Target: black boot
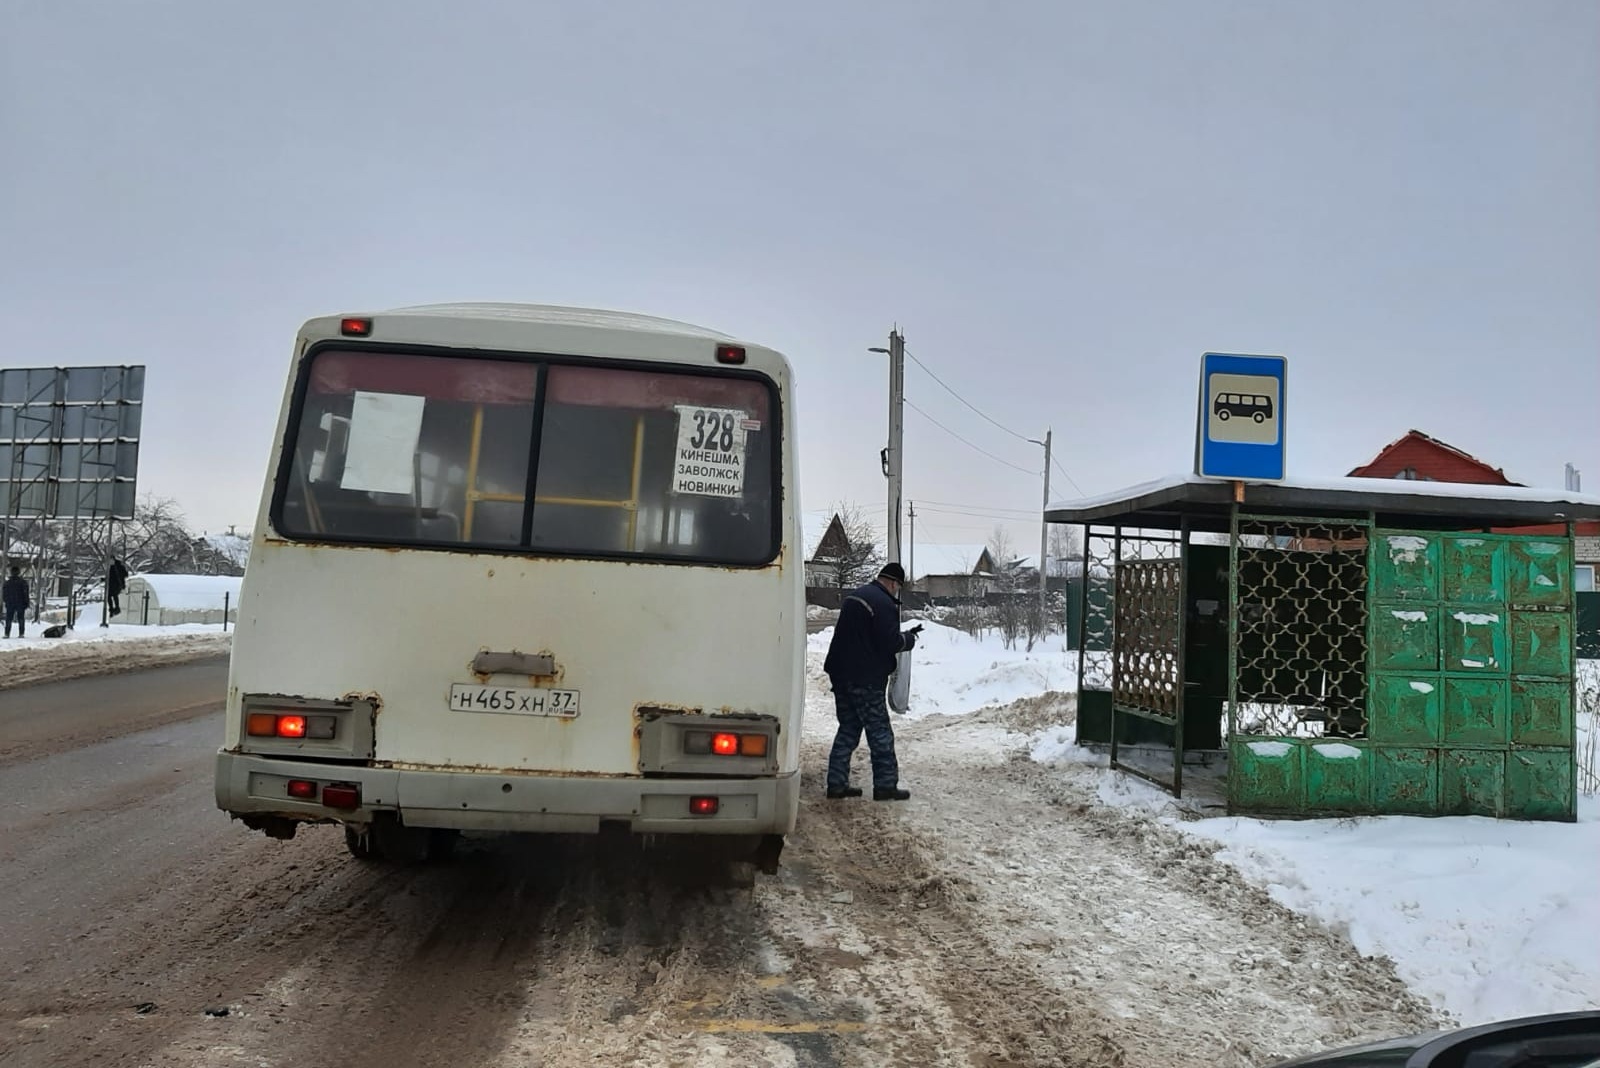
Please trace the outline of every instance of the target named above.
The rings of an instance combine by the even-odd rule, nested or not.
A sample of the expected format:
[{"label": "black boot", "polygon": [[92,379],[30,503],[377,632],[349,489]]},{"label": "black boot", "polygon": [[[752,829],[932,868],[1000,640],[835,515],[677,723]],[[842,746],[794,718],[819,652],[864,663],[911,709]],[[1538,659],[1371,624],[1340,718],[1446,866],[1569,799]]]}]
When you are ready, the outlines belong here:
[{"label": "black boot", "polygon": [[873,797],[875,801],[896,800],[907,800],[910,796],[909,791],[897,787],[893,788],[878,788],[874,787]]},{"label": "black boot", "polygon": [[829,799],[841,799],[862,796],[863,790],[858,787],[847,787],[840,789],[828,788],[825,795]]}]

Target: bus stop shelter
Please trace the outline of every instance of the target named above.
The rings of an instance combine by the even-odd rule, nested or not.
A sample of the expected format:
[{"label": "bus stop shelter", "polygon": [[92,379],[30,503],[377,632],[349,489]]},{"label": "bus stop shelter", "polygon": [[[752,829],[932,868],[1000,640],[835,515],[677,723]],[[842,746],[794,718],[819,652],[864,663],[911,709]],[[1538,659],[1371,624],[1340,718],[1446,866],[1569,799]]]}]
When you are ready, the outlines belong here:
[{"label": "bus stop shelter", "polygon": [[1079,743],[1107,747],[1112,766],[1152,781],[1176,794],[1210,794],[1230,812],[1298,816],[1369,814],[1477,814],[1504,818],[1573,820],[1576,800],[1576,682],[1572,524],[1600,517],[1600,498],[1530,488],[1344,478],[1253,483],[1176,476],[1096,498],[1052,505],[1045,519],[1083,527],[1083,601],[1076,615]]}]

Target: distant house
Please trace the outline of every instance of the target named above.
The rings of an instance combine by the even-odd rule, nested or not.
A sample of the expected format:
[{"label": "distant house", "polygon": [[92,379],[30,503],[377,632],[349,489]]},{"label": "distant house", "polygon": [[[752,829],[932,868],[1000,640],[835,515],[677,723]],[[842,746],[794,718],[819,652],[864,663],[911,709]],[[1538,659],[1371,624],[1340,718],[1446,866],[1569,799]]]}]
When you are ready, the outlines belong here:
[{"label": "distant house", "polygon": [[[1000,569],[987,546],[979,544],[954,544],[916,543],[911,549],[908,571],[912,581],[912,588],[934,599],[981,597],[994,589]],[[1013,566],[1025,561],[1012,561]]]},{"label": "distant house", "polygon": [[32,543],[20,540],[13,540],[6,546],[5,559],[7,566],[14,565],[26,569],[35,566],[43,555],[39,547]]},{"label": "distant house", "polygon": [[[1349,476],[1488,485],[1521,486],[1526,484],[1510,480],[1501,469],[1463,450],[1413,428],[1383,448],[1371,461],[1349,472]],[[1600,522],[1578,523],[1575,550],[1575,584],[1578,590],[1591,591],[1596,588],[1596,573],[1600,568]],[[1565,531],[1560,526],[1518,528],[1520,533],[1555,533]]]},{"label": "distant house", "polygon": [[808,588],[838,587],[841,562],[849,553],[850,544],[841,518],[836,513],[831,518],[805,564],[805,583]]},{"label": "distant house", "polygon": [[1514,486],[1519,485],[1506,477],[1503,471],[1458,448],[1413,428],[1403,436],[1387,445],[1368,463],[1349,472],[1349,477],[1362,477]]}]

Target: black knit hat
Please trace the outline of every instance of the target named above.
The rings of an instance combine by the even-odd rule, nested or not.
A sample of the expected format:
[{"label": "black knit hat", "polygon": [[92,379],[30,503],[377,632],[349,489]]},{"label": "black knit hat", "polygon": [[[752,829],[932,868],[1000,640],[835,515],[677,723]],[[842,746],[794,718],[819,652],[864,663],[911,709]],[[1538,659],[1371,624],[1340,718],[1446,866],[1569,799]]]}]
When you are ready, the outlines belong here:
[{"label": "black knit hat", "polygon": [[901,584],[905,583],[905,572],[902,566],[896,562],[889,562],[880,571],[878,577],[889,579]]}]

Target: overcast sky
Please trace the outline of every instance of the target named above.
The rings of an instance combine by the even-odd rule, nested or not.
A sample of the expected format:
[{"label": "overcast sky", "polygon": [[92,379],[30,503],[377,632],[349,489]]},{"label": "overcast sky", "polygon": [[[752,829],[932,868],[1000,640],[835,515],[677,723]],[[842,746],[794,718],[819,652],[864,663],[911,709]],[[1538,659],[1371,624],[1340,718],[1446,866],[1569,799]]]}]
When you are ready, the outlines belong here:
[{"label": "overcast sky", "polygon": [[[311,315],[449,300],[505,300],[621,308],[699,323],[783,350],[797,366],[804,508],[850,500],[881,513],[887,384],[885,358],[867,353],[900,323],[911,353],[983,413],[1028,438],[1052,428],[1060,463],[1052,498],[1106,491],[1192,466],[1198,362],[1207,349],[1288,356],[1291,472],[1341,475],[1412,426],[1464,447],[1528,484],[1559,487],[1568,460],[1600,491],[1600,50],[1600,5],[1589,0],[1293,2],[752,2],[140,2],[0,1],[0,320],[4,366],[139,363],[149,365],[140,490],[178,499],[198,528],[252,524],[295,331]],[[1004,510],[1038,510],[1040,450],[979,417],[912,363],[907,371],[907,497],[919,502],[918,541],[981,542]],[[1007,465],[957,441],[922,412]]]}]

